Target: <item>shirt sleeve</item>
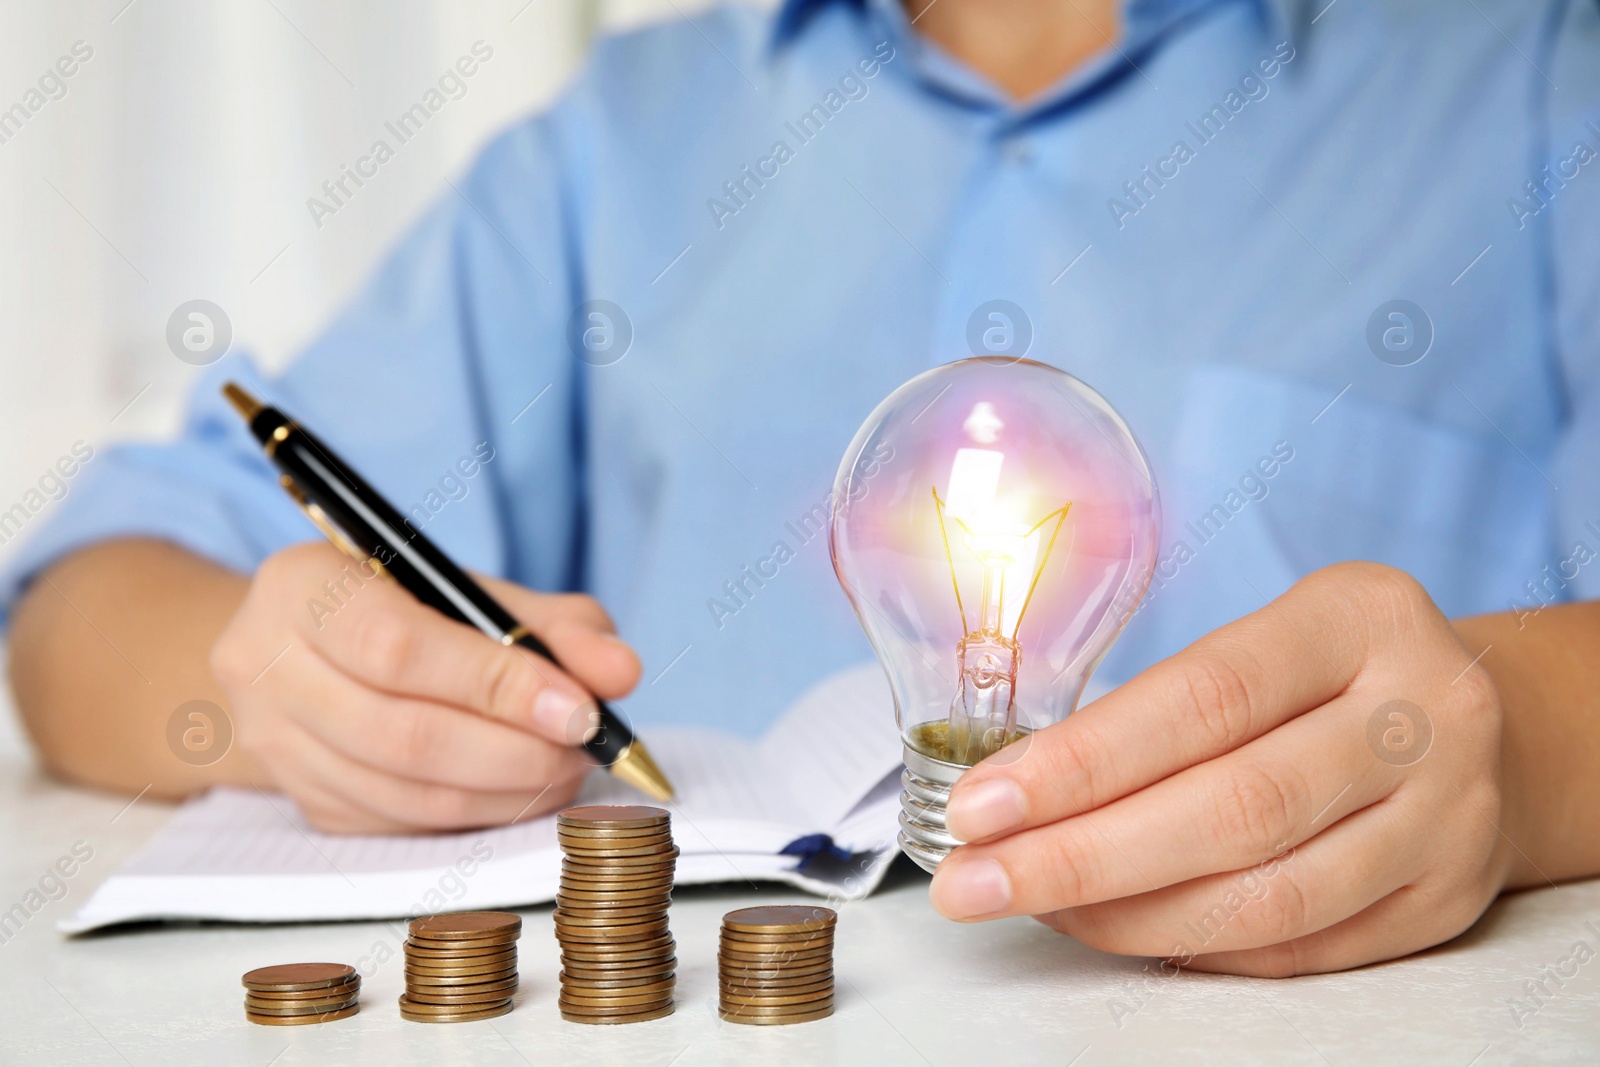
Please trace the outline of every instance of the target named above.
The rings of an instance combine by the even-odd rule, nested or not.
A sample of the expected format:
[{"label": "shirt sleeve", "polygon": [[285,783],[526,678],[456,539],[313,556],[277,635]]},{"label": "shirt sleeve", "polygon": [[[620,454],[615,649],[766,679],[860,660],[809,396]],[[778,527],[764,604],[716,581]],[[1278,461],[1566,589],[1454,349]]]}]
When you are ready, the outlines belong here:
[{"label": "shirt sleeve", "polygon": [[1556,558],[1544,576],[1529,576],[1546,586],[1558,580],[1568,583],[1563,592],[1571,599],[1600,598],[1600,405],[1600,251],[1594,242],[1600,231],[1600,4],[1590,0],[1567,4],[1548,68],[1545,164],[1561,182],[1548,197],[1547,224],[1541,235],[1550,246],[1553,343],[1567,394],[1566,426],[1554,456],[1550,476],[1556,486]]},{"label": "shirt sleeve", "polygon": [[567,198],[553,116],[520,124],[489,145],[466,176],[457,179],[396,248],[353,302],[280,378],[265,379],[244,354],[228,354],[197,381],[180,437],[171,443],[100,447],[80,441],[72,477],[61,479],[60,497],[0,515],[0,541],[21,540],[0,575],[0,624],[7,622],[19,594],[51,562],[98,541],[134,537],[161,538],[245,574],[281,547],[320,536],[288,498],[242,421],[218,394],[223,381],[236,380],[318,433],[431,538],[465,565],[545,588],[570,588],[581,567],[574,516],[581,500],[573,411],[575,370],[565,334],[571,298]]}]

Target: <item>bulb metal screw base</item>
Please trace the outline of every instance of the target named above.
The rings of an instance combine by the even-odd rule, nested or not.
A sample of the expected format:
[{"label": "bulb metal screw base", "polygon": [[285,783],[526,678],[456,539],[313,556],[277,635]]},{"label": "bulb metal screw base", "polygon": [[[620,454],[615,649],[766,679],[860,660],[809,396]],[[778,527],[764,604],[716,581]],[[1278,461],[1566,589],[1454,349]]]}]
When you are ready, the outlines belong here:
[{"label": "bulb metal screw base", "polygon": [[970,768],[966,766],[935,759],[905,744],[903,748],[903,763],[899,843],[901,850],[926,871],[932,873],[949,853],[960,844],[947,832],[946,809],[951,787]]}]

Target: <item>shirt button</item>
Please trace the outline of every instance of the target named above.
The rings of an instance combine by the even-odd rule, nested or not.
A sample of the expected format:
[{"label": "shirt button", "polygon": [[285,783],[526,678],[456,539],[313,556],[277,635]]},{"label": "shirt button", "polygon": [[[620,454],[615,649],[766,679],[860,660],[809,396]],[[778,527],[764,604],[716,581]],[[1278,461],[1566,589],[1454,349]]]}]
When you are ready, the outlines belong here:
[{"label": "shirt button", "polygon": [[1034,150],[1028,142],[1020,139],[1009,139],[1003,144],[1002,153],[1003,158],[1016,165],[1025,166],[1033,162],[1034,156]]}]

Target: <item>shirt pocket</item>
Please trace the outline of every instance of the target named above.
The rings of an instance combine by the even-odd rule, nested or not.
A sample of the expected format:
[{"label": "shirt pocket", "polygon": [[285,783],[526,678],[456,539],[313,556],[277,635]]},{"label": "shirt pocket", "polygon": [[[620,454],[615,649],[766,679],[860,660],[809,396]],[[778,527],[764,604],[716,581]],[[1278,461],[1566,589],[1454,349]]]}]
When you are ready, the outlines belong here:
[{"label": "shirt pocket", "polygon": [[[1175,432],[1170,474],[1164,480],[1164,545],[1187,536],[1195,552],[1195,566],[1206,579],[1190,593],[1249,610],[1313,570],[1344,560],[1371,560],[1395,566],[1418,578],[1447,615],[1504,610],[1549,556],[1551,532],[1549,485],[1531,464],[1485,423],[1485,434],[1470,434],[1348,390],[1344,393],[1265,372],[1237,367],[1205,367],[1192,372]],[[1253,603],[1237,602],[1240,586]]]}]

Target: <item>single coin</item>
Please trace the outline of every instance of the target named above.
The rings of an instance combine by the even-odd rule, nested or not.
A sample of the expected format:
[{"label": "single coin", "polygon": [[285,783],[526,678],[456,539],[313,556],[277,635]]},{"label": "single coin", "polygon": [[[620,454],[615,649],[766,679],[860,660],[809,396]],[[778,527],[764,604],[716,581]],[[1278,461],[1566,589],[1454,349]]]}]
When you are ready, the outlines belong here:
[{"label": "single coin", "polygon": [[830,929],[819,929],[807,934],[742,934],[726,928],[720,935],[723,944],[744,945],[753,945],[759,949],[773,945],[790,948],[834,944],[834,931]]},{"label": "single coin", "polygon": [[831,927],[836,924],[838,914],[831,909],[815,905],[789,905],[785,906],[759,906],[734,910],[724,916],[723,925],[726,929],[749,933],[784,932],[799,927]]},{"label": "single coin", "polygon": [[360,991],[360,980],[356,980],[335,986],[319,987],[307,990],[284,991],[274,990],[247,990],[247,997],[253,1000],[277,1003],[291,1003],[304,1000],[326,999],[352,995]]},{"label": "single coin", "polygon": [[410,1021],[437,1023],[465,1022],[495,1018],[509,1013],[513,1007],[513,1001],[509,998],[499,1003],[465,1010],[457,1008],[417,1004],[410,1001],[403,993],[399,998],[401,1016]]},{"label": "single coin", "polygon": [[359,996],[348,996],[291,1004],[280,1002],[259,1002],[247,996],[244,1003],[247,1013],[280,1016],[326,1014],[349,1007],[359,1002]]},{"label": "single coin", "polygon": [[480,989],[490,986],[503,986],[515,988],[520,977],[515,968],[491,974],[451,977],[424,976],[408,974],[405,977],[407,988],[425,989],[437,993],[447,990],[465,990]]},{"label": "single coin", "polygon": [[675,975],[675,967],[662,972],[648,975],[619,977],[613,976],[601,977],[579,976],[564,969],[557,974],[563,984],[592,990],[612,990],[635,989],[673,980]]},{"label": "single coin", "polygon": [[465,912],[435,915],[414,919],[409,924],[408,930],[411,936],[433,940],[480,939],[493,935],[509,934],[514,937],[520,933],[523,919],[514,913],[495,911],[470,911]]},{"label": "single coin", "polygon": [[445,985],[405,985],[405,995],[420,1005],[485,1005],[491,1001],[505,1000],[517,991],[517,982],[494,982],[486,987],[449,987]]},{"label": "single coin", "polygon": [[515,942],[468,945],[451,949],[441,949],[409,941],[405,942],[405,959],[442,964],[475,961],[490,957],[515,955],[517,947]]},{"label": "single coin", "polygon": [[645,827],[669,823],[670,813],[664,809],[641,805],[588,805],[568,808],[558,814],[557,819],[558,826],[567,827],[601,826],[614,828]]},{"label": "single coin", "polygon": [[720,1002],[725,1009],[736,1007],[775,1007],[788,1005],[813,1004],[832,1000],[834,993],[833,986],[831,982],[822,984],[819,988],[803,992],[748,993],[719,990]]},{"label": "single coin", "polygon": [[464,957],[488,955],[515,949],[516,939],[496,940],[483,940],[448,942],[431,942],[410,938],[405,944],[407,953],[435,957]]},{"label": "single coin", "polygon": [[626,895],[670,901],[672,892],[675,887],[675,872],[669,871],[651,876],[649,881],[621,881],[609,878],[591,879],[569,873],[562,873],[558,889],[558,901],[571,894]]},{"label": "single coin", "polygon": [[675,954],[675,940],[668,934],[645,942],[628,942],[612,945],[598,943],[563,941],[560,950],[563,961],[570,959],[598,963],[618,963],[631,960],[638,961],[667,957]]},{"label": "single coin", "polygon": [[584,831],[579,833],[563,829],[558,835],[558,843],[563,851],[570,849],[593,849],[671,846],[674,839],[670,833],[653,831],[643,832]]},{"label": "single coin", "polygon": [[420,968],[461,968],[461,966],[503,966],[517,961],[517,949],[503,949],[498,952],[484,952],[471,955],[456,955],[450,956],[406,952],[405,965]]},{"label": "single coin", "polygon": [[642,966],[618,967],[598,967],[575,964],[563,964],[563,973],[570,978],[578,981],[603,983],[607,982],[658,978],[673,973],[676,967],[676,956],[663,961],[652,962]]},{"label": "single coin", "polygon": [[718,951],[718,958],[751,965],[780,967],[786,964],[796,964],[832,959],[832,948],[828,948],[768,953],[748,953],[723,946]]},{"label": "single coin", "polygon": [[619,862],[612,864],[599,864],[568,858],[563,859],[560,873],[563,881],[571,880],[585,882],[605,881],[604,888],[630,889],[645,888],[656,888],[658,884],[675,877],[676,856],[664,859],[648,858],[642,862]]},{"label": "single coin", "polygon": [[319,1015],[292,1015],[286,1016],[259,1014],[254,1012],[246,1011],[247,1020],[256,1024],[281,1026],[317,1024],[335,1021],[353,1016],[359,1012],[361,1006],[357,1004],[341,1010]]},{"label": "single coin", "polygon": [[564,1014],[573,1014],[594,1017],[619,1017],[657,1010],[673,1002],[673,997],[669,994],[661,1000],[633,1005],[594,1005],[571,1002],[564,998],[558,998],[558,1009]]},{"label": "single coin", "polygon": [[675,986],[675,978],[667,977],[651,984],[621,988],[593,987],[566,982],[561,984],[560,996],[570,1002],[577,1004],[636,1004],[654,1001],[665,995],[669,995]]},{"label": "single coin", "polygon": [[664,919],[632,924],[608,924],[600,926],[590,926],[572,925],[559,920],[555,923],[558,937],[563,942],[573,941],[592,943],[611,944],[652,939],[666,933],[669,928],[668,921]]},{"label": "single coin", "polygon": [[789,995],[799,995],[833,988],[834,980],[832,973],[828,972],[821,975],[806,976],[805,981],[795,981],[784,984],[773,984],[733,979],[719,976],[719,988],[724,992],[744,996]]},{"label": "single coin", "polygon": [[574,889],[562,888],[558,889],[555,902],[559,908],[570,905],[611,906],[623,907],[650,904],[668,905],[671,899],[671,889],[652,888],[641,889]]},{"label": "single coin", "polygon": [[405,963],[406,971],[425,975],[444,976],[452,976],[491,972],[508,968],[515,969],[517,962],[516,954],[504,954],[495,956],[472,959],[459,962],[428,959],[408,959]]},{"label": "single coin", "polygon": [[805,1013],[823,1008],[832,1008],[833,998],[826,998],[807,1004],[768,1006],[734,1005],[719,1005],[720,1010],[726,1015],[734,1013],[755,1018],[767,1016],[785,1016]]},{"label": "single coin", "polygon": [[631,846],[582,848],[570,845],[563,845],[564,858],[577,862],[604,863],[608,864],[624,860],[659,861],[664,857],[676,858],[681,852],[670,841],[664,844]]},{"label": "single coin", "polygon": [[742,1012],[719,1011],[720,1018],[729,1022],[751,1025],[785,1025],[813,1021],[829,1017],[833,1014],[833,1005],[808,1013],[792,1015],[757,1016]]},{"label": "single coin", "polygon": [[350,965],[332,963],[301,963],[267,966],[246,972],[242,977],[242,984],[248,989],[286,992],[338,985],[350,981],[357,973]]},{"label": "single coin", "polygon": [[636,925],[642,922],[657,920],[666,921],[668,909],[657,907],[642,907],[634,909],[609,909],[601,911],[584,910],[570,911],[560,908],[555,909],[552,916],[557,925],[594,927]]},{"label": "single coin", "polygon": [[815,986],[833,984],[835,974],[830,970],[814,974],[771,980],[756,980],[724,974],[719,975],[719,988],[730,991],[763,992],[776,992],[808,989]]},{"label": "single coin", "polygon": [[671,1015],[675,1009],[675,1004],[668,1002],[661,1006],[642,1012],[611,1015],[590,1015],[561,1009],[560,1013],[563,1020],[570,1022],[593,1025],[610,1025],[649,1021]]},{"label": "single coin", "polygon": [[556,913],[567,920],[578,920],[578,918],[591,918],[596,921],[615,921],[621,918],[643,918],[667,914],[667,904],[633,904],[626,907],[595,907],[586,901],[569,901],[554,908]]}]

